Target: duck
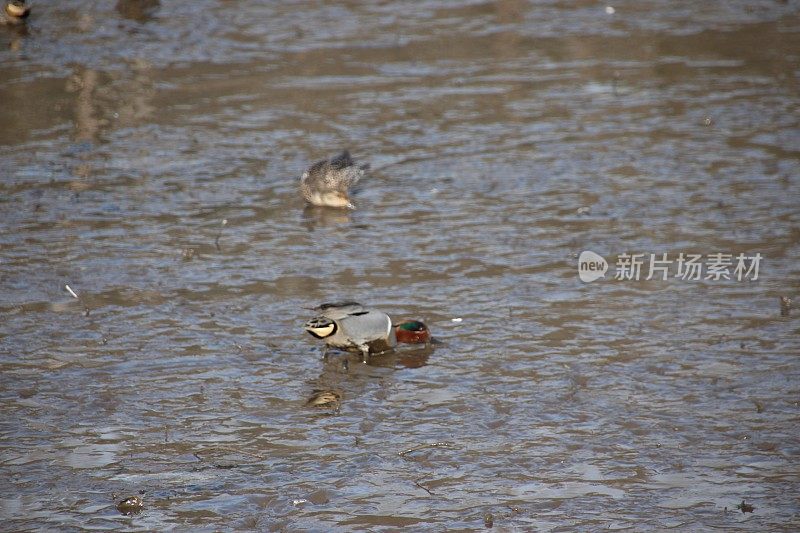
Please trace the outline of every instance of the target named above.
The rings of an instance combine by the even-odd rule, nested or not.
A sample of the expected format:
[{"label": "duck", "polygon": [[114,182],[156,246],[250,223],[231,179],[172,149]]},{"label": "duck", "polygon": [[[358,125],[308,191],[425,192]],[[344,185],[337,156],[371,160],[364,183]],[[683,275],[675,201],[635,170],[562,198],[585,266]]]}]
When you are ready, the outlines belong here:
[{"label": "duck", "polygon": [[322,408],[338,410],[341,404],[341,395],[339,392],[332,390],[315,390],[311,397],[307,401],[305,405],[316,408]]},{"label": "duck", "polygon": [[349,190],[354,185],[364,176],[367,165],[357,166],[347,149],[340,154],[330,159],[316,162],[306,171],[302,175],[300,181],[301,194],[308,203],[317,206],[323,206],[341,208],[355,209],[355,205],[351,202]]},{"label": "duck", "polygon": [[25,19],[29,16],[31,10],[30,6],[26,5],[25,0],[10,0],[5,3],[3,15],[0,19],[5,25],[20,25],[26,23]]},{"label": "duck", "polygon": [[323,340],[326,345],[326,355],[328,348],[336,348],[351,351],[359,351],[362,355],[362,361],[366,363],[370,355],[380,354],[395,348],[399,342],[414,343],[430,343],[430,334],[425,324],[419,321],[405,321],[395,325],[387,314],[381,311],[370,309],[355,301],[343,301],[339,302],[324,303],[312,309],[318,314],[304,324],[304,329],[315,338]]}]

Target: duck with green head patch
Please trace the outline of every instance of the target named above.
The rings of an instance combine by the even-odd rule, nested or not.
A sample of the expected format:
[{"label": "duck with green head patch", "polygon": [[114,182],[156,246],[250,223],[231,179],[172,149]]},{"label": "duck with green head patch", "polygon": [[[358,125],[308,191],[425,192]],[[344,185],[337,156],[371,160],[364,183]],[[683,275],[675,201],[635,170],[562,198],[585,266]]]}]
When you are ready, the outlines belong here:
[{"label": "duck with green head patch", "polygon": [[427,328],[422,322],[416,321],[405,322],[394,326],[389,316],[381,311],[371,310],[353,300],[333,303],[325,303],[313,309],[319,314],[304,324],[305,330],[314,337],[323,340],[328,347],[361,352],[365,363],[370,354],[378,354],[394,348],[398,342],[428,342],[430,338]]}]

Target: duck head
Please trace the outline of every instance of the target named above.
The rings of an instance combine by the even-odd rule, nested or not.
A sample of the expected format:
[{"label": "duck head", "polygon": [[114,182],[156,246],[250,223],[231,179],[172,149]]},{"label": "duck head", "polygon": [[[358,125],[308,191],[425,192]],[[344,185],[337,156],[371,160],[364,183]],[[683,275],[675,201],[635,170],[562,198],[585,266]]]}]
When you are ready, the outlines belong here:
[{"label": "duck head", "polygon": [[351,201],[347,191],[332,191],[324,193],[319,196],[321,200],[321,204],[330,207],[345,208],[353,210],[355,209],[355,205]]},{"label": "duck head", "polygon": [[316,338],[323,339],[335,334],[338,328],[336,324],[332,319],[325,317],[315,317],[304,324],[304,329],[310,334]]},{"label": "duck head", "polygon": [[403,322],[395,326],[395,332],[397,341],[401,343],[407,343],[418,344],[430,342],[431,337],[430,332],[425,324],[420,321],[413,320]]}]

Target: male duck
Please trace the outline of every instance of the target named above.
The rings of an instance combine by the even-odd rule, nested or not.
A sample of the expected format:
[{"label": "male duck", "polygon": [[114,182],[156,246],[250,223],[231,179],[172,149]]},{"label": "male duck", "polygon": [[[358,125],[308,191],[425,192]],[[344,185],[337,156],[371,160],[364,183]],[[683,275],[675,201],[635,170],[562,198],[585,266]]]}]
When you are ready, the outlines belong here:
[{"label": "male duck", "polygon": [[20,25],[25,23],[25,19],[29,16],[31,8],[25,4],[25,0],[10,0],[5,3],[3,14],[0,18],[0,22],[6,25]]},{"label": "male duck", "polygon": [[313,309],[319,313],[303,326],[313,337],[325,340],[326,347],[331,347],[361,352],[365,363],[370,354],[382,353],[395,347],[398,342],[417,343],[426,343],[430,341],[430,335],[426,326],[420,321],[408,321],[394,326],[389,316],[380,311],[367,309],[357,302],[345,301],[346,302],[325,303]]},{"label": "male duck", "polygon": [[349,193],[350,187],[354,185],[364,176],[366,166],[356,166],[348,151],[346,150],[339,155],[328,160],[319,161],[310,167],[302,176],[300,182],[301,192],[306,201],[313,205],[320,206],[355,208],[350,200]]}]

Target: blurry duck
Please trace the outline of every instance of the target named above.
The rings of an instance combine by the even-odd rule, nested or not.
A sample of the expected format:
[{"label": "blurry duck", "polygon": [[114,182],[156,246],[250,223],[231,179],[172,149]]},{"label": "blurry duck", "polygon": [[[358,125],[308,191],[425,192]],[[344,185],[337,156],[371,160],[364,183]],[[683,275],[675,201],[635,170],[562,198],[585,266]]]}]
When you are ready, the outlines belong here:
[{"label": "blurry duck", "polygon": [[301,192],[305,200],[311,204],[318,206],[341,207],[356,209],[349,198],[349,189],[361,179],[365,172],[366,166],[356,166],[348,151],[345,151],[329,160],[320,161],[312,165],[301,177]]},{"label": "blurry duck", "polygon": [[5,3],[2,17],[0,17],[1,22],[6,25],[20,25],[25,23],[25,19],[29,16],[31,10],[30,6],[26,5],[25,0],[10,0]]},{"label": "blurry duck", "polygon": [[326,349],[330,347],[361,352],[363,360],[366,364],[369,354],[378,354],[394,348],[398,342],[425,343],[430,342],[430,335],[426,326],[420,321],[408,321],[394,326],[388,315],[380,311],[367,309],[358,302],[350,301],[325,303],[313,309],[319,314],[307,322],[304,327],[313,337],[326,341]]}]

